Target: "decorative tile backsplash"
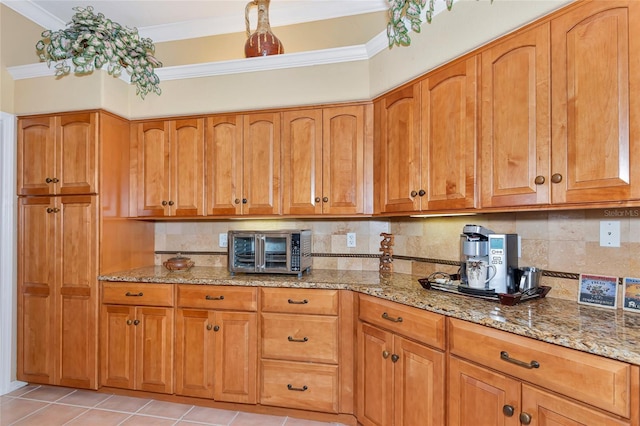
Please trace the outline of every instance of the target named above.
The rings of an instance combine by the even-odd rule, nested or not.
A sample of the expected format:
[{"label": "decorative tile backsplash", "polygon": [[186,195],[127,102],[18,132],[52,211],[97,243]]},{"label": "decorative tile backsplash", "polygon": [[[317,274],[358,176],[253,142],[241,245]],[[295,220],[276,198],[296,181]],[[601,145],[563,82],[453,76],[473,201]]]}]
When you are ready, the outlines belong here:
[{"label": "decorative tile backsplash", "polygon": [[[640,277],[640,209],[612,209],[608,210],[591,210],[505,213],[429,218],[393,218],[310,220],[283,219],[269,220],[229,220],[198,222],[156,222],[156,251],[179,252],[203,251],[217,254],[191,256],[199,266],[226,266],[226,249],[218,246],[218,234],[237,229],[268,229],[307,228],[313,231],[313,253],[320,254],[313,259],[313,269],[379,270],[381,232],[394,234],[393,256],[459,261],[459,236],[464,225],[470,223],[484,226],[498,233],[517,233],[521,237],[522,247],[519,265],[534,266],[550,271]],[[393,272],[427,275],[434,271],[456,272],[457,266],[446,264],[437,264],[413,260],[393,259]],[[550,285],[554,288],[548,296],[576,300],[578,285],[577,280],[544,276],[543,285]],[[621,247],[601,247],[599,243],[600,221],[607,220],[620,221]],[[349,231],[357,234],[357,244],[354,249],[346,247],[346,235]],[[156,264],[161,264],[171,254],[156,255]],[[369,254],[373,257],[330,256],[332,255]]]}]

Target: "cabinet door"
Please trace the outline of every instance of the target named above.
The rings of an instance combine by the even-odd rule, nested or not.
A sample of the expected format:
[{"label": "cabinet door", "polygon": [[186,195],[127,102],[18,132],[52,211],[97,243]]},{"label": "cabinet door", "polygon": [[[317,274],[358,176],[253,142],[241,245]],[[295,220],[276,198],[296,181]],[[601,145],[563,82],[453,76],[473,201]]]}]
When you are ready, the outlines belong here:
[{"label": "cabinet door", "polygon": [[393,336],[389,333],[360,322],[358,330],[358,374],[357,378],[358,400],[357,413],[358,421],[363,425],[367,426],[371,425],[386,426],[393,424],[393,366],[390,357],[393,347]]},{"label": "cabinet door", "polygon": [[140,123],[136,125],[137,149],[137,194],[138,216],[153,216],[160,217],[169,215],[170,208],[168,204],[170,200],[169,164],[169,122],[158,121]]},{"label": "cabinet door", "polygon": [[78,194],[94,194],[98,192],[98,173],[97,169],[98,159],[97,141],[98,121],[98,114],[87,112],[61,115],[58,120],[56,143],[56,167],[55,178],[59,181],[56,185],[56,193],[65,195]]},{"label": "cabinet door", "polygon": [[322,120],[323,110],[315,110],[289,111],[283,113],[283,165],[282,169],[283,185],[283,213],[296,215],[321,214],[323,205],[322,200],[322,166],[323,162],[322,153],[322,137],[323,133]]},{"label": "cabinet door", "polygon": [[136,333],[136,358],[135,389],[140,390],[163,393],[173,393],[173,308],[137,307],[134,324]]},{"label": "cabinet door", "polygon": [[482,207],[495,207],[540,204],[547,204],[550,200],[550,82],[549,23],[516,34],[482,53],[482,80],[481,165],[480,169],[481,177]]},{"label": "cabinet door", "polygon": [[207,119],[206,143],[205,150],[206,155],[205,170],[206,181],[205,185],[206,215],[239,215],[242,211],[241,199],[242,195],[242,177],[243,115],[232,115],[230,116],[214,116]]},{"label": "cabinet door", "polygon": [[57,272],[56,276],[57,306],[56,311],[59,316],[56,326],[60,328],[59,353],[60,359],[58,364],[60,369],[59,384],[65,386],[95,389],[98,387],[97,376],[98,327],[97,320],[98,312],[97,279],[98,273],[97,258],[98,248],[97,227],[98,207],[96,196],[62,196],[55,208],[59,211],[54,214],[59,222],[57,237],[59,242],[56,246]]},{"label": "cabinet door", "polygon": [[599,426],[629,425],[629,421],[622,421],[614,417],[572,402],[568,400],[525,384],[522,387],[522,416],[531,420],[528,424],[532,426],[566,426],[571,425],[578,426],[582,425]]},{"label": "cabinet door", "polygon": [[100,381],[102,386],[130,389],[134,389],[135,355],[135,307],[131,306],[107,305],[102,305],[100,316]]},{"label": "cabinet door", "polygon": [[394,339],[394,352],[391,359],[394,364],[394,426],[410,426],[415,425],[432,426],[445,425],[445,354],[397,336]]},{"label": "cabinet door", "polygon": [[640,3],[633,1],[596,1],[587,3],[551,20],[551,47],[553,124],[552,131],[552,203],[565,203],[627,200],[640,198],[640,169],[636,166],[640,160],[640,103],[632,98],[637,95],[640,82]]},{"label": "cabinet door", "polygon": [[56,218],[52,210],[54,206],[52,197],[38,197],[36,198],[20,198],[18,216],[18,263],[17,267],[18,281],[18,324],[17,379],[28,382],[46,384],[55,384],[54,369],[56,364],[55,307],[55,225]]},{"label": "cabinet door", "polygon": [[199,216],[204,214],[204,119],[186,119],[170,121],[170,162],[170,198],[168,202],[172,216]]},{"label": "cabinet door", "polygon": [[422,164],[422,176],[418,194],[421,198],[421,210],[439,210],[469,208],[475,207],[475,193],[476,149],[477,91],[476,87],[477,77],[477,60],[475,56],[431,74],[428,79],[421,82]]},{"label": "cabinet door", "polygon": [[176,314],[175,361],[176,394],[211,399],[215,396],[213,387],[214,379],[215,357],[214,355],[215,343],[213,327],[215,323],[213,311],[190,309],[178,309]]},{"label": "cabinet door", "polygon": [[480,424],[487,426],[516,426],[520,424],[518,416],[521,410],[521,386],[519,381],[451,356],[449,356],[449,373],[448,382],[449,386],[448,407],[449,426],[462,426]]},{"label": "cabinet door", "polygon": [[281,145],[280,126],[280,112],[245,115],[243,123],[243,160],[242,215],[276,215],[281,213],[280,203],[281,191],[280,187],[281,175],[280,165]]},{"label": "cabinet door", "polygon": [[256,313],[228,312],[221,311],[215,313],[215,350],[216,358],[215,367],[214,398],[219,401],[255,404],[257,400],[257,317]]},{"label": "cabinet door", "polygon": [[365,200],[365,190],[368,186],[366,181],[372,178],[365,176],[365,143],[369,143],[368,135],[366,131],[367,119],[364,106],[346,106],[325,109],[323,113],[322,207],[323,213],[328,214],[360,214],[365,212]]},{"label": "cabinet door", "polygon": [[415,84],[385,96],[374,105],[377,126],[376,167],[376,191],[381,198],[378,202],[380,211],[384,213],[417,211],[420,207],[420,200],[418,196],[420,185],[420,84]]},{"label": "cabinet door", "polygon": [[18,124],[17,177],[18,195],[46,195],[55,193],[53,180],[56,176],[55,159],[55,147],[56,125],[54,117],[37,117],[33,118],[20,119]]}]

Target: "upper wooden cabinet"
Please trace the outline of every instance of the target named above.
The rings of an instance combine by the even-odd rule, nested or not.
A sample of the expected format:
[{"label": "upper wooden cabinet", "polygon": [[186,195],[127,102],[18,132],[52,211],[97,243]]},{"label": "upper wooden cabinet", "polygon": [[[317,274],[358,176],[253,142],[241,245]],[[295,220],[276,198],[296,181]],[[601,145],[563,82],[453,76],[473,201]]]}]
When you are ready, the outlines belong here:
[{"label": "upper wooden cabinet", "polygon": [[640,145],[637,141],[640,134],[640,104],[633,97],[640,87],[640,7],[636,2],[618,1],[596,1],[582,3],[544,24],[516,34],[482,52],[482,207],[493,207],[622,201],[638,199],[640,195],[640,170],[631,166],[640,159]]},{"label": "upper wooden cabinet", "polygon": [[492,207],[539,204],[549,203],[550,141],[550,79],[549,24],[547,23],[514,35],[482,52],[481,59],[482,80],[481,97],[481,141],[480,146],[481,206]]},{"label": "upper wooden cabinet", "polygon": [[279,112],[224,116],[212,116],[207,119],[206,154],[206,215],[280,215],[280,156],[281,142],[280,137],[281,117]]},{"label": "upper wooden cabinet", "polygon": [[204,215],[204,119],[194,119],[140,122],[134,125],[132,138],[135,137],[137,156],[137,216],[193,216]]},{"label": "upper wooden cabinet", "polygon": [[376,145],[376,173],[377,197],[376,212],[388,213],[471,208],[475,207],[476,127],[476,90],[477,72],[476,57],[472,57],[443,68],[417,83],[383,97],[375,103]]},{"label": "upper wooden cabinet", "polygon": [[55,195],[94,194],[98,192],[98,175],[97,171],[98,157],[97,140],[98,124],[98,113],[94,112],[73,113],[20,119],[18,127],[18,195]]},{"label": "upper wooden cabinet", "polygon": [[372,105],[351,105],[331,108],[291,111],[283,112],[283,214],[307,215],[324,214],[341,215],[372,214]]},{"label": "upper wooden cabinet", "polygon": [[551,199],[552,203],[572,203],[640,199],[640,170],[637,166],[640,156],[640,103],[637,98],[640,91],[640,3],[633,1],[595,1],[585,3],[551,21],[552,115]]}]

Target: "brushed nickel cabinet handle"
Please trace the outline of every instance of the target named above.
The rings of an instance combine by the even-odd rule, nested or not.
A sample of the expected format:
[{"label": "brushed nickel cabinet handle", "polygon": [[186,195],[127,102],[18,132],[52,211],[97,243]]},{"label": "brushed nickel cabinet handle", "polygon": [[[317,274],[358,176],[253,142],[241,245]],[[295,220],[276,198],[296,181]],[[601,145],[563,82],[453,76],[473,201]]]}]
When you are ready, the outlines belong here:
[{"label": "brushed nickel cabinet handle", "polygon": [[512,417],[514,415],[515,411],[514,407],[510,405],[504,405],[502,410],[504,415],[508,417]]},{"label": "brushed nickel cabinet handle", "polygon": [[303,392],[307,390],[309,388],[305,385],[300,388],[294,387],[293,385],[289,384],[288,383],[287,388],[288,390],[293,391],[298,391]]},{"label": "brushed nickel cabinet handle", "polygon": [[504,351],[500,351],[500,358],[503,360],[514,364],[527,369],[539,368],[541,366],[540,365],[537,361],[533,360],[528,363],[523,361],[518,360],[509,356],[508,352]]},{"label": "brushed nickel cabinet handle", "polygon": [[309,340],[308,337],[305,337],[301,339],[297,339],[291,336],[288,336],[288,341],[291,342],[307,342]]},{"label": "brushed nickel cabinet handle", "polygon": [[143,292],[135,293],[127,292],[126,291],[125,296],[130,297],[141,297],[143,296]]},{"label": "brushed nickel cabinet handle", "polygon": [[525,412],[521,413],[520,412],[519,418],[520,422],[524,425],[528,425],[530,424],[532,419],[531,415]]},{"label": "brushed nickel cabinet handle", "polygon": [[223,300],[225,299],[224,295],[218,296],[217,297],[215,296],[206,295],[205,298],[207,300]]},{"label": "brushed nickel cabinet handle", "polygon": [[403,318],[401,317],[394,318],[389,316],[387,312],[385,312],[382,314],[382,318],[386,320],[394,322],[399,322],[397,323],[403,322]]}]

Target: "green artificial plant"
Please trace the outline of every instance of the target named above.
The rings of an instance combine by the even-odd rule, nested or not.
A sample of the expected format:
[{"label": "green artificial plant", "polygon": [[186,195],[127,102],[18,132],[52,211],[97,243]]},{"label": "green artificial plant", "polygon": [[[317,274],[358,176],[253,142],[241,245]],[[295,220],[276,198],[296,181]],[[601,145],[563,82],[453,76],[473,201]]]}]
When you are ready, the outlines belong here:
[{"label": "green artificial plant", "polygon": [[[407,20],[410,25],[410,29],[418,34],[421,29],[422,19],[421,15],[424,8],[427,7],[425,17],[427,22],[431,23],[435,7],[435,0],[388,0],[390,4],[389,12],[389,20],[387,26],[387,33],[390,49],[395,45],[409,46],[411,42],[409,35],[409,30],[406,25]],[[447,9],[451,10],[454,0],[444,0],[446,4]]]},{"label": "green artificial plant", "polygon": [[65,28],[57,31],[47,30],[41,33],[42,39],[37,42],[36,48],[41,61],[46,61],[48,66],[55,62],[55,77],[63,77],[71,72],[70,60],[75,74],[88,74],[105,66],[109,74],[118,78],[124,69],[129,73],[131,80],[136,86],[136,94],[142,97],[151,92],[161,95],[160,80],[153,70],[163,65],[154,56],[155,47],[151,39],[140,37],[136,28],[128,28],[108,19],[101,13],[95,14],[92,7],[73,7],[76,12]]}]

